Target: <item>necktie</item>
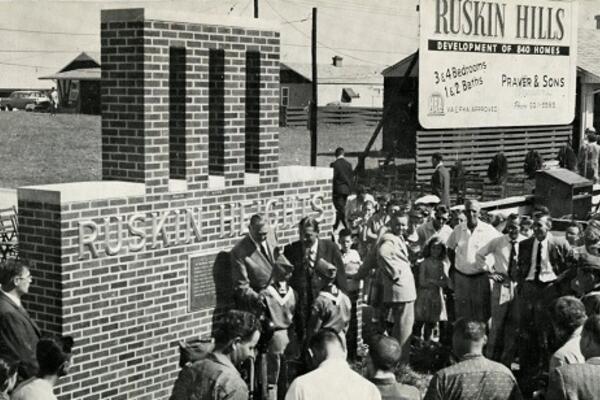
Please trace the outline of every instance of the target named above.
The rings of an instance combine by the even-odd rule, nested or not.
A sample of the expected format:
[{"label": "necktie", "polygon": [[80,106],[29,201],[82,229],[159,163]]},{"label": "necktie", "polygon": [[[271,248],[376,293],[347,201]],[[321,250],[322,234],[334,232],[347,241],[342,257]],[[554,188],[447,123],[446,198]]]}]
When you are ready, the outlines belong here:
[{"label": "necktie", "polygon": [[261,243],[259,246],[262,253],[266,258],[269,261],[271,261],[271,259],[268,252],[266,248],[266,243]]},{"label": "necktie", "polygon": [[542,249],[542,242],[538,242],[538,249],[536,259],[535,271],[535,275],[534,280],[539,282],[540,280],[541,269]]},{"label": "necktie", "polygon": [[514,270],[516,268],[517,262],[517,256],[516,241],[511,241],[511,249],[509,258],[508,271],[507,271],[509,276],[511,276],[511,274]]}]

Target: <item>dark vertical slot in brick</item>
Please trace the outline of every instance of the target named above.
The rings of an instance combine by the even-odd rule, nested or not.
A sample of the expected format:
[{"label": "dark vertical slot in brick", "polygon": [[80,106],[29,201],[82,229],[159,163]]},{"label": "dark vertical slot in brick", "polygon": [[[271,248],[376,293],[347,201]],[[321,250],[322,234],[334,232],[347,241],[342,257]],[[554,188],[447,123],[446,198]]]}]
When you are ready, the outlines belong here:
[{"label": "dark vertical slot in brick", "polygon": [[225,93],[225,57],[224,50],[218,49],[210,49],[209,54],[209,134],[209,174],[216,175],[224,175],[224,167],[225,145],[224,141],[225,113],[224,95]]},{"label": "dark vertical slot in brick", "polygon": [[185,179],[186,151],[185,153],[186,139],[185,134],[186,126],[186,49],[179,47],[171,47],[169,50],[169,159],[170,179]]},{"label": "dark vertical slot in brick", "polygon": [[245,172],[259,173],[259,145],[260,123],[260,52],[250,51],[246,53],[246,70],[245,117]]}]

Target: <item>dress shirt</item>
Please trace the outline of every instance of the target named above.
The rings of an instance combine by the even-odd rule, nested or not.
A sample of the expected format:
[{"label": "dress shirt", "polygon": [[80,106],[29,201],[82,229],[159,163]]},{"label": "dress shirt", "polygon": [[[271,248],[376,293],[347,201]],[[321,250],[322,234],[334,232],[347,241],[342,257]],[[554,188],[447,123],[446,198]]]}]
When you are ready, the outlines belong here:
[{"label": "dress shirt", "polygon": [[383,400],[421,400],[421,395],[419,391],[416,387],[397,382],[394,375],[387,377],[374,377],[370,380],[376,385],[380,392]]},{"label": "dress shirt", "polygon": [[318,248],[318,238],[313,245],[308,249],[308,261],[311,267],[314,267],[317,260],[316,260]]},{"label": "dress shirt", "polygon": [[342,259],[344,266],[346,274],[349,277],[355,275],[358,271],[362,263],[359,253],[355,249],[350,249],[345,252],[341,251]]},{"label": "dress shirt", "polygon": [[39,378],[32,378],[29,380],[24,382],[16,388],[11,397],[12,400],[56,400],[57,398],[53,392],[53,388],[49,381]]},{"label": "dress shirt", "polygon": [[317,369],[304,375],[301,375],[292,382],[286,395],[284,400],[315,400],[319,399],[336,400],[381,400],[380,392],[376,386],[351,369],[346,361],[342,359],[328,359],[319,365]]},{"label": "dress shirt", "polygon": [[508,368],[501,364],[490,360],[481,355],[470,354],[463,357],[463,361],[438,371],[431,380],[429,387],[425,396],[425,400],[461,400],[465,399],[480,400],[521,400],[522,396],[512,373]]},{"label": "dress shirt", "polygon": [[477,260],[476,253],[493,239],[502,235],[492,226],[482,221],[478,221],[477,225],[472,232],[468,227],[466,223],[456,226],[447,241],[447,248],[455,250],[455,268],[460,272],[464,274],[471,275],[483,272],[490,269],[493,264],[494,260],[491,254],[486,257],[485,264],[487,264],[484,270]]},{"label": "dress shirt", "polygon": [[[552,268],[549,258],[549,245],[548,236],[540,243],[542,244],[541,265],[541,269],[539,279],[542,282],[550,282],[556,280],[557,277]],[[531,281],[535,280],[536,274],[536,268],[538,248],[540,242],[536,239],[534,239],[532,250],[530,270],[526,279],[526,280]]]},{"label": "dress shirt", "polygon": [[[479,265],[482,270],[508,276],[509,274],[508,268],[510,260],[512,241],[506,234],[502,236],[493,239],[478,251],[476,256]],[[525,237],[519,234],[518,238],[514,241],[516,242],[515,247],[516,255],[518,258],[519,244]],[[491,266],[486,263],[486,256],[492,254],[494,262]]]},{"label": "dress shirt", "polygon": [[424,223],[417,228],[416,232],[418,236],[419,245],[423,248],[429,239],[435,236],[439,237],[441,241],[445,244],[453,231],[451,227],[445,224],[441,227],[439,231],[436,230],[432,220],[431,220]]},{"label": "dress shirt", "polygon": [[248,234],[248,235],[259,251],[264,255],[268,255],[267,258],[269,261],[273,261],[271,259],[271,254],[270,250],[268,246],[267,240],[265,240],[259,243],[253,238],[251,234]]},{"label": "dress shirt", "polygon": [[556,368],[566,364],[571,364],[584,363],[585,359],[580,350],[580,343],[582,327],[579,327],[571,336],[568,341],[555,352],[550,359],[549,366],[549,372],[552,373]]}]

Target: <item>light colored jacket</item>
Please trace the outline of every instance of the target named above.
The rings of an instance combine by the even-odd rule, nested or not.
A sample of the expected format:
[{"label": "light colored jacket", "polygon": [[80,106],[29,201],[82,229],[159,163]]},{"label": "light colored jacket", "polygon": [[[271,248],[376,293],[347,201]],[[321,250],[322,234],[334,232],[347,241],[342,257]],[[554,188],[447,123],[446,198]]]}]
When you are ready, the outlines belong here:
[{"label": "light colored jacket", "polygon": [[380,272],[378,275],[380,278],[383,291],[383,296],[382,300],[384,303],[397,302],[408,302],[415,301],[416,295],[415,281],[410,264],[408,250],[403,239],[391,233],[387,233],[383,235],[379,244],[377,255],[377,264]]}]

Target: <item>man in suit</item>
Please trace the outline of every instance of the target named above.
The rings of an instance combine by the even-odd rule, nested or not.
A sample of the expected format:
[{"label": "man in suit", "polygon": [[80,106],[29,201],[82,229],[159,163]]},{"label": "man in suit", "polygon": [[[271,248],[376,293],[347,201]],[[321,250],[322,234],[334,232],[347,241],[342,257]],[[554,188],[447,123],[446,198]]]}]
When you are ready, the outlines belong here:
[{"label": "man in suit", "polygon": [[260,292],[268,286],[270,282],[273,268],[273,262],[278,256],[277,242],[264,216],[257,214],[251,217],[248,232],[234,247],[230,253],[235,302],[239,309],[250,311],[260,311],[263,303]]},{"label": "man in suit", "polygon": [[396,215],[390,221],[390,232],[383,234],[377,250],[377,266],[379,270],[379,277],[383,293],[382,298],[385,313],[392,325],[391,336],[395,337],[402,347],[401,363],[408,363],[410,354],[410,339],[414,323],[414,303],[416,299],[416,290],[414,278],[411,267],[408,250],[404,237],[408,227],[408,217]]},{"label": "man in suit", "polygon": [[21,297],[28,293],[32,280],[32,276],[26,262],[9,257],[0,267],[0,283],[3,287],[0,291],[0,358],[12,362],[19,363],[19,379],[24,380],[36,375],[38,371],[38,364],[36,360],[35,349],[41,335],[41,331],[22,306]]},{"label": "man in suit", "polygon": [[334,170],[333,181],[333,195],[332,199],[336,212],[336,218],[333,227],[334,232],[338,227],[341,222],[344,228],[349,228],[345,216],[345,208],[348,195],[350,194],[354,179],[352,165],[344,158],[345,152],[342,147],[338,147],[335,151],[336,160],[329,165]]},{"label": "man in suit", "polygon": [[318,260],[322,259],[336,266],[337,270],[336,277],[336,286],[344,292],[347,292],[347,281],[344,266],[339,248],[335,243],[329,240],[319,239],[319,222],[312,217],[304,217],[299,224],[300,240],[291,243],[284,248],[284,256],[295,266],[289,284],[298,294],[295,323],[298,336],[300,340],[306,339],[306,329],[310,312],[310,308],[319,291],[315,277],[314,279],[315,267]]},{"label": "man in suit", "polygon": [[600,316],[595,315],[588,318],[583,327],[580,344],[581,351],[586,360],[584,364],[572,364],[560,366],[550,375],[548,388],[546,392],[546,400],[593,400],[600,399]]},{"label": "man in suit", "polygon": [[548,334],[551,330],[549,310],[545,301],[541,300],[545,298],[547,290],[554,284],[562,273],[566,271],[573,256],[572,248],[564,238],[554,237],[550,232],[552,225],[551,216],[537,212],[534,217],[533,236],[520,242],[519,247],[517,268],[511,271],[512,277],[518,284],[517,301],[519,305],[520,332],[521,336],[520,345],[520,368],[523,377],[531,377],[540,372],[548,370],[548,360],[550,355],[548,349]]},{"label": "man in suit", "polygon": [[431,178],[431,183],[432,193],[440,198],[440,203],[450,207],[450,175],[448,170],[443,163],[443,155],[440,153],[434,153],[432,157],[432,164],[434,168],[434,171]]}]

